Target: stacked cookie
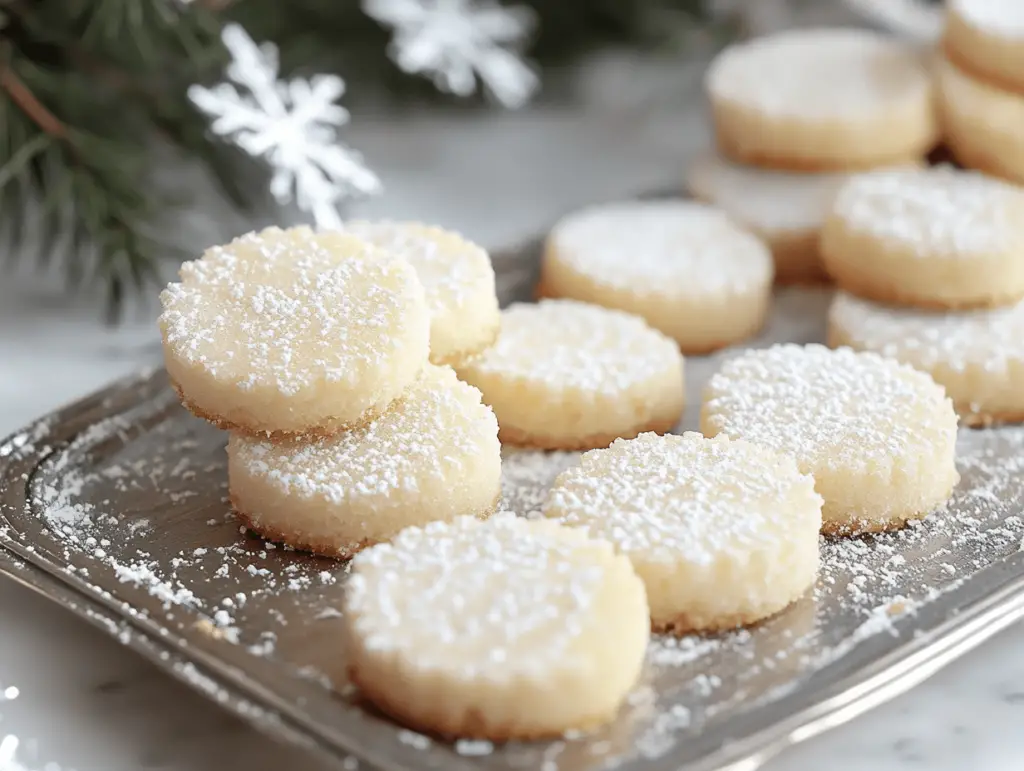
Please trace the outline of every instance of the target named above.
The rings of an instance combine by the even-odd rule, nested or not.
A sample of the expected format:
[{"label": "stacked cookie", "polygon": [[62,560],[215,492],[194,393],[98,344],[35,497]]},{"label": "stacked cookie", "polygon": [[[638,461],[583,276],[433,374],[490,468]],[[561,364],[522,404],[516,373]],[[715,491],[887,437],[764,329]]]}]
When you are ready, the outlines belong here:
[{"label": "stacked cookie", "polygon": [[713,62],[706,75],[718,150],[698,160],[688,172],[688,187],[695,197],[715,204],[763,238],[771,246],[777,280],[782,283],[812,283],[825,279],[817,242],[828,208],[837,189],[854,173],[874,168],[917,166],[938,141],[939,131],[934,111],[932,80],[920,54],[896,40],[867,31],[848,29],[815,29],[786,32],[727,47]]},{"label": "stacked cookie", "polygon": [[965,166],[1024,184],[1024,84],[1024,3],[1001,0],[948,0],[943,55],[936,59],[940,111],[947,143],[957,160]]},{"label": "stacked cookie", "polygon": [[185,407],[228,431],[229,490],[234,508],[248,526],[266,537],[323,554],[343,556],[390,537],[406,526],[465,515],[485,516],[495,508],[500,491],[500,449],[495,418],[475,388],[459,381],[446,362],[463,363],[493,341],[499,323],[493,271],[486,253],[452,233],[417,225],[354,223],[351,233],[269,228],[207,251],[200,259],[182,265],[179,281],[164,290],[160,320],[167,372]]},{"label": "stacked cookie", "polygon": [[965,424],[983,425],[1024,420],[1024,189],[977,172],[938,167],[930,169],[878,172],[854,178],[841,189],[828,216],[822,237],[822,251],[826,266],[840,288],[829,313],[829,341],[834,346],[845,345],[895,358],[927,373],[946,388]]}]

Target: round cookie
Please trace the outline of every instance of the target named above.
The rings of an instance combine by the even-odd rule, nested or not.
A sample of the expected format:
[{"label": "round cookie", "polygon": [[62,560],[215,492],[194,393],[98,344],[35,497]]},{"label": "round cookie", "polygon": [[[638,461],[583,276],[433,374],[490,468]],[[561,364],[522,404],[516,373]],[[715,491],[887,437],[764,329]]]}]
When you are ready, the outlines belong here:
[{"label": "round cookie", "polygon": [[934,308],[961,308],[995,306],[1024,299],[1024,190],[978,173],[938,167],[930,169],[874,172],[856,176],[841,188],[822,234],[822,252],[826,268],[840,286],[857,295],[882,302]]},{"label": "round cookie", "polygon": [[705,78],[719,148],[726,156],[743,163],[788,169],[858,169],[915,160],[925,155],[938,139],[931,80],[922,58],[911,46],[879,33],[847,28],[792,30],[729,46],[712,61]]},{"label": "round cookie", "polygon": [[829,314],[829,343],[834,346],[848,346],[858,350],[875,352],[929,373],[937,383],[945,387],[964,423],[974,425],[1024,421],[1024,301],[1008,307],[951,313],[925,311],[881,305],[839,292],[834,299]]},{"label": "round cookie", "polygon": [[723,212],[701,203],[677,200],[623,202],[584,209],[559,221],[547,239],[538,292],[541,296],[570,298],[630,312],[645,318],[650,325],[675,339],[684,353],[706,353],[751,336],[763,326],[770,302],[773,266],[770,252],[762,242],[733,223]]},{"label": "round cookie", "polygon": [[801,472],[813,475],[817,492],[823,497],[823,533],[855,533],[886,530],[902,526],[907,520],[923,518],[947,501],[959,478],[955,464],[957,417],[951,401],[929,375],[873,353],[859,353],[847,348],[832,350],[820,345],[799,346],[787,344],[745,353],[725,363],[706,385],[700,430],[709,437],[724,434],[734,439],[743,439],[794,457]]},{"label": "round cookie", "polygon": [[948,0],[946,7],[946,21],[943,43],[946,54],[967,70],[975,73],[986,82],[1024,94],[1024,4],[1014,0]]},{"label": "round cookie", "polygon": [[222,427],[254,433],[329,433],[364,423],[387,408],[415,379],[428,358],[429,316],[422,287],[412,267],[350,235],[314,232],[305,226],[289,229],[269,228],[208,250],[201,259],[182,265],[180,283],[171,283],[161,295],[163,311],[159,319],[167,371],[186,408]]},{"label": "round cookie", "polygon": [[813,478],[799,472],[793,459],[746,442],[688,432],[682,436],[645,434],[584,454],[579,465],[560,474],[551,491],[543,513],[569,526],[583,527],[590,536],[607,541],[628,557],[645,584],[654,630],[675,632],[712,631],[753,623],[780,611],[804,594],[815,582],[819,562],[818,536],[822,523],[822,498],[815,492]]},{"label": "round cookie", "polygon": [[940,113],[944,129],[946,144],[960,164],[1018,183],[1024,183],[1024,131],[1020,130],[1024,122],[1024,95],[1003,90],[973,78],[944,58],[936,63]]},{"label": "round cookie", "polygon": [[346,557],[365,546],[389,539],[405,527],[464,515],[487,516],[495,509],[500,496],[501,454],[494,413],[481,403],[479,390],[457,380],[451,368],[428,365],[418,380],[389,411],[366,425],[327,438],[274,440],[233,434],[228,443],[228,474],[231,503],[242,520],[253,530],[270,539],[328,556]]},{"label": "round cookie", "polygon": [[350,678],[370,701],[400,721],[420,731],[498,741],[560,736],[569,730],[585,730],[610,721],[640,676],[649,635],[648,609],[643,585],[625,557],[616,555],[609,544],[587,538],[584,533],[546,521],[530,521],[499,514],[484,523],[468,518],[404,530],[391,544],[373,547],[353,559],[344,615]]},{"label": "round cookie", "polygon": [[689,166],[686,186],[695,197],[721,209],[735,221],[769,244],[774,260],[776,282],[782,284],[814,284],[829,280],[821,262],[819,248],[820,233],[835,196],[840,188],[851,176],[845,172],[826,172],[812,173],[783,171],[736,164],[713,152],[701,155]]},{"label": "round cookie", "polygon": [[496,411],[502,443],[545,449],[589,449],[606,446],[618,437],[632,437],[644,431],[667,432],[680,420],[684,406],[683,361],[674,343],[636,316],[570,300],[544,300],[535,304],[514,304],[502,312],[502,329],[496,344],[477,359],[458,370],[460,378],[482,390],[484,401]]},{"label": "round cookie", "polygon": [[497,335],[500,317],[495,285],[495,275],[487,251],[454,232],[413,222],[365,221],[346,222],[344,230],[405,259],[414,267],[423,286],[431,315],[430,356],[431,363],[458,366],[492,344]]}]

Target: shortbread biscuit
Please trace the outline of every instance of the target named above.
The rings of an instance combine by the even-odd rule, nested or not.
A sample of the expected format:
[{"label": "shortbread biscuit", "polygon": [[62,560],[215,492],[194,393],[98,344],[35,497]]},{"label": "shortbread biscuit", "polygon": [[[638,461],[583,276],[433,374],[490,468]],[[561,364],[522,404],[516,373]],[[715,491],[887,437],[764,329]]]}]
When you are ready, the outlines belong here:
[{"label": "shortbread biscuit", "polygon": [[329,556],[345,557],[370,544],[387,540],[405,527],[464,515],[487,516],[495,509],[500,494],[501,454],[494,413],[482,403],[479,390],[457,380],[452,368],[427,365],[417,382],[385,414],[364,426],[326,438],[271,440],[236,434],[227,443],[229,488],[232,505],[249,527],[270,539]]},{"label": "shortbread biscuit", "polygon": [[514,304],[503,312],[501,333],[495,345],[474,361],[458,370],[460,378],[482,390],[484,401],[496,411],[502,443],[546,449],[589,449],[606,446],[618,437],[632,437],[644,431],[667,432],[680,420],[684,406],[683,360],[673,342],[636,316],[570,300],[545,300],[535,304]]},{"label": "shortbread biscuit", "polygon": [[315,233],[305,226],[286,230],[270,228],[210,249],[199,260],[183,264],[180,283],[171,283],[161,295],[163,311],[159,319],[168,374],[189,410],[226,428],[255,433],[329,433],[363,423],[381,412],[411,384],[427,361],[430,323],[423,289],[411,265],[354,237],[337,233]]},{"label": "shortbread biscuit", "polygon": [[425,732],[498,741],[558,736],[569,730],[589,729],[610,721],[640,676],[649,635],[648,609],[643,584],[625,557],[616,555],[609,544],[587,538],[584,533],[546,521],[530,521],[499,514],[484,523],[468,518],[404,530],[392,543],[368,549],[355,557],[347,589],[344,619],[350,677],[366,698],[402,723]]},{"label": "shortbread biscuit", "polygon": [[947,502],[959,478],[955,465],[957,418],[951,401],[929,375],[873,353],[857,353],[848,348],[832,350],[820,345],[799,346],[787,344],[745,353],[725,363],[706,385],[700,428],[706,436],[724,435],[749,441],[795,458],[800,471],[813,475],[817,492],[824,498],[823,533],[858,533],[898,528],[908,520],[922,518]]},{"label": "shortbread biscuit", "polygon": [[454,232],[413,222],[353,221],[346,224],[344,230],[368,241],[391,253],[406,259],[415,269],[424,287],[427,303],[431,313],[430,358],[432,363],[458,366],[492,344],[497,335],[500,318],[493,267],[486,251]]},{"label": "shortbread biscuit", "polygon": [[1019,183],[1024,183],[1024,132],[1021,128],[1024,123],[1024,95],[1004,90],[975,79],[947,60],[941,60],[936,63],[940,111],[946,142],[959,164]]},{"label": "shortbread biscuit", "polygon": [[1024,421],[1024,301],[1008,307],[960,312],[934,312],[880,305],[845,293],[837,293],[829,312],[829,343],[834,346],[849,346],[857,350],[872,351],[900,361],[929,374],[945,388],[965,424],[974,425]]},{"label": "shortbread biscuit", "polygon": [[682,436],[643,434],[632,440],[618,440],[608,448],[585,453],[579,465],[560,474],[552,489],[543,513],[567,525],[584,528],[590,536],[608,541],[630,560],[645,584],[654,630],[675,632],[714,631],[757,622],[785,608],[814,585],[819,561],[818,543],[822,503],[811,476],[799,472],[793,459],[746,442],[717,437],[711,440],[690,431]]},{"label": "shortbread biscuit", "polygon": [[956,62],[985,81],[1009,90],[1024,94],[1024,4],[1016,0],[948,0],[943,46],[947,54]]},{"label": "shortbread biscuit", "polygon": [[727,47],[712,63],[704,80],[710,99],[719,150],[738,162],[793,170],[860,169],[921,158],[938,142],[939,133],[934,111],[931,79],[921,56],[913,47],[881,34],[855,29],[811,29],[788,31]]},{"label": "shortbread biscuit", "polygon": [[706,353],[751,336],[762,327],[770,302],[773,268],[770,250],[759,240],[732,222],[723,212],[701,203],[677,200],[623,202],[584,209],[561,220],[549,235],[542,265],[539,294],[550,297],[567,297],[629,312],[644,317],[650,325],[675,339],[684,353]]},{"label": "shortbread biscuit", "polygon": [[815,284],[827,281],[828,277],[821,263],[819,248],[820,232],[838,190],[851,176],[845,172],[790,172],[736,164],[713,152],[700,155],[690,166],[687,175],[687,187],[693,196],[725,211],[730,217],[766,242],[774,257],[776,282],[782,284]]},{"label": "shortbread biscuit", "polygon": [[881,302],[936,308],[986,307],[1015,302],[1024,297],[1024,190],[977,173],[939,167],[925,170],[878,171],[853,177],[839,192],[822,234],[822,252],[826,268],[838,284],[852,293]]}]

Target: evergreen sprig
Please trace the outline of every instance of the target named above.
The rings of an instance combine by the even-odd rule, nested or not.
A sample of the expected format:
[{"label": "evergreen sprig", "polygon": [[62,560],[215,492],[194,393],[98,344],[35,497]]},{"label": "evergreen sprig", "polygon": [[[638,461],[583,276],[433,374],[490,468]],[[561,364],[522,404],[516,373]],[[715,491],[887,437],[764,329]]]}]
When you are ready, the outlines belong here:
[{"label": "evergreen sprig", "polygon": [[[188,85],[218,81],[228,57],[219,38],[224,23],[239,21],[254,39],[272,41],[280,47],[283,75],[336,71],[349,82],[348,102],[385,95],[393,99],[439,97],[426,80],[401,74],[386,55],[389,33],[364,14],[355,0],[0,0],[0,238],[10,261],[22,255],[43,269],[59,263],[71,289],[97,284],[105,287],[110,318],[116,319],[128,294],[154,284],[161,261],[185,257],[164,222],[175,202],[154,183],[157,141],[162,140],[208,169],[231,200],[244,211],[265,197],[239,174],[249,160],[209,135],[206,119],[186,98]],[[587,48],[613,43],[657,45],[669,37],[675,20],[700,18],[704,0],[508,0],[533,6],[538,18],[538,34],[528,55],[542,65],[561,62]]]}]

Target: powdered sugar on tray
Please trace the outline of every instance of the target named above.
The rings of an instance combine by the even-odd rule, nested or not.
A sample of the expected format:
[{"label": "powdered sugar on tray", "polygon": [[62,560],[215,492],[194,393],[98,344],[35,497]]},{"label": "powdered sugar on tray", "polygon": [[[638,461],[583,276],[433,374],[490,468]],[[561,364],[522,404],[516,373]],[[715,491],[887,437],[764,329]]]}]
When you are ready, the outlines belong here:
[{"label": "powdered sugar on tray", "polygon": [[[30,478],[31,516],[9,509],[0,521],[0,542],[13,546],[21,559],[56,566],[83,592],[109,606],[109,615],[95,620],[131,646],[151,637],[175,645],[185,658],[193,648],[228,663],[260,686],[273,688],[284,672],[306,705],[305,720],[347,726],[356,696],[346,684],[338,640],[348,566],[266,543],[239,528],[226,503],[224,436],[178,408],[171,395],[160,395],[85,430],[67,448],[49,453]],[[754,628],[712,636],[654,637],[647,653],[647,673],[615,726],[590,734],[568,736],[557,742],[502,746],[462,741],[457,747],[361,718],[359,725],[408,752],[439,753],[438,768],[453,751],[469,757],[498,752],[518,767],[562,771],[621,765],[635,758],[684,757],[694,736],[723,736],[737,712],[779,707],[778,700],[834,682],[831,666],[842,660],[844,672],[853,671],[915,640],[915,634],[962,608],[978,572],[1018,552],[1024,539],[1024,427],[960,432],[956,449],[961,480],[951,504],[922,522],[895,533],[854,539],[821,539],[821,568],[815,589],[782,614]],[[505,450],[502,509],[527,517],[538,517],[554,478],[578,462],[579,454]],[[757,345],[784,340],[806,342],[822,339],[827,293],[789,292],[781,294],[766,333]],[[695,429],[700,391],[712,372],[737,352],[728,351],[713,357],[688,359],[689,413],[681,428]],[[47,446],[64,447],[54,425],[42,424],[30,433],[0,445],[0,464]],[[225,704],[236,700],[207,668],[175,658],[176,674]]]}]

